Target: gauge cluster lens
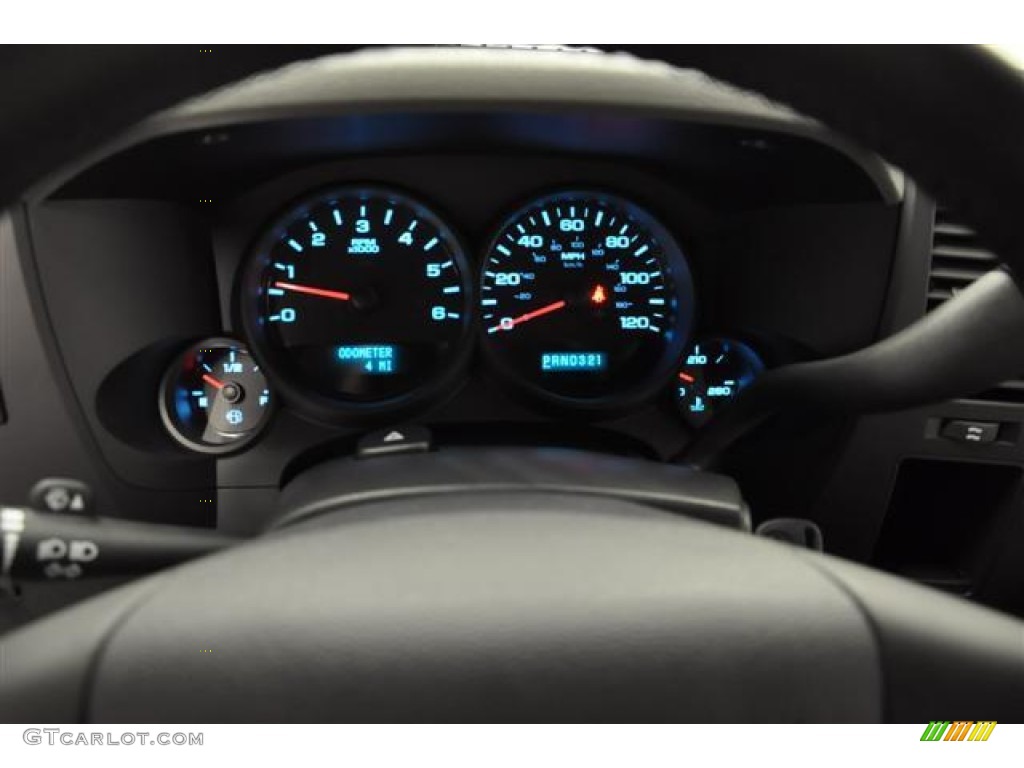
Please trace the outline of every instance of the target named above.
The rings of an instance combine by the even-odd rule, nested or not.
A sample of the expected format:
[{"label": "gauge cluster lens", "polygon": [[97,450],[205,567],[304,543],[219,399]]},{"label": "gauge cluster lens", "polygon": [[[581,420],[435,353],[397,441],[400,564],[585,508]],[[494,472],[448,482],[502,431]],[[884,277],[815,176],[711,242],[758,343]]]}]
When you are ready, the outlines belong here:
[{"label": "gauge cluster lens", "polygon": [[599,408],[637,402],[653,394],[669,378],[688,336],[694,310],[692,278],[679,246],[665,228],[641,208],[614,196],[588,192],[566,192],[537,200],[513,215],[500,229],[483,259],[479,298],[483,344],[493,363],[506,375],[536,395],[570,407]]},{"label": "gauge cluster lens", "polygon": [[180,355],[164,378],[160,395],[160,411],[165,427],[173,438],[185,447],[202,452],[213,453],[233,451],[248,443],[258,435],[267,422],[271,408],[271,395],[269,386],[258,365],[243,345],[230,339],[209,339],[193,346]]},{"label": "gauge cluster lens", "polygon": [[764,364],[756,352],[744,343],[732,339],[720,338],[709,338],[694,344],[687,353],[677,375],[675,394],[677,406],[685,421],[693,427],[701,427],[732,400],[764,370]]},{"label": "gauge cluster lens", "polygon": [[404,195],[381,189],[347,188],[326,192],[292,207],[260,239],[243,278],[242,321],[257,350],[292,398],[300,401],[310,395],[341,411],[393,406],[439,388],[456,373],[468,349],[473,308],[469,272],[460,243],[436,214]]}]

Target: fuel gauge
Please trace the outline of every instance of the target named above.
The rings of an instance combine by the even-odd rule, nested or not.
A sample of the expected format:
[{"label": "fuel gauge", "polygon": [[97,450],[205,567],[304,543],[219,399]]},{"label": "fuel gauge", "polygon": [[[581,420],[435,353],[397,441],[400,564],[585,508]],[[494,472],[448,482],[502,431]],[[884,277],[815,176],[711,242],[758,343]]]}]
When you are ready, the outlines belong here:
[{"label": "fuel gauge", "polygon": [[764,370],[764,364],[758,355],[746,344],[732,339],[720,338],[708,338],[694,344],[684,359],[684,363],[677,373],[676,388],[676,403],[683,417],[694,428],[702,426],[733,399]]},{"label": "fuel gauge", "polygon": [[244,345],[231,339],[217,338],[203,341],[186,350],[171,367],[163,381],[159,400],[160,412],[165,428],[178,443],[189,449],[206,453],[225,453],[239,449],[258,435],[267,422],[271,409],[271,394],[267,382],[258,365]]}]

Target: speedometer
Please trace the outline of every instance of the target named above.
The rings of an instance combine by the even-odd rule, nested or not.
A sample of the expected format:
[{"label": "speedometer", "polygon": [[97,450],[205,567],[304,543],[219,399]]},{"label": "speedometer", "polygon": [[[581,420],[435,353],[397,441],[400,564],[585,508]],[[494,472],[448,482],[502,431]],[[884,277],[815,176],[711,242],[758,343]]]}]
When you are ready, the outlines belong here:
[{"label": "speedometer", "polygon": [[240,307],[244,327],[256,354],[286,399],[324,419],[348,419],[361,413],[385,413],[390,416],[448,390],[470,350],[473,305],[469,273],[459,241],[435,213],[403,194],[376,188],[347,187],[317,194],[290,207],[271,225],[257,243],[242,279]]},{"label": "speedometer", "polygon": [[537,200],[513,215],[499,231],[486,254],[481,281],[480,299],[484,345],[494,365],[531,392],[559,404],[594,409],[632,405],[654,395],[666,382],[688,338],[694,311],[692,277],[676,240],[651,214],[622,198],[591,192],[565,192]]}]

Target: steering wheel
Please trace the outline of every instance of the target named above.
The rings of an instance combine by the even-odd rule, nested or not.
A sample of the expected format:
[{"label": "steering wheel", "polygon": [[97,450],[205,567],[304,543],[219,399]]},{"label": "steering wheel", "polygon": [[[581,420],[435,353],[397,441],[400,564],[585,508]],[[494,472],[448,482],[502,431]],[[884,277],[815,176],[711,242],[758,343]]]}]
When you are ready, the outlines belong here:
[{"label": "steering wheel", "polygon": [[[1024,622],[849,563],[620,500],[586,494],[482,490],[455,495],[376,500],[340,512],[322,499],[317,513],[221,553],[135,582],[5,636],[0,647],[0,717],[7,722],[440,721],[924,721],[941,716],[1010,721],[1024,719]],[[1024,274],[1024,232],[1017,222],[1024,185],[1024,86],[1017,73],[990,54],[970,48],[657,47],[627,49],[636,55],[693,67],[785,102],[878,150],[972,220],[1017,275]],[[26,186],[158,108],[250,74],[336,49],[261,46],[237,48],[224,57],[197,58],[192,49],[8,49],[0,53],[0,86],[6,110],[0,128],[0,201],[11,204]]]}]

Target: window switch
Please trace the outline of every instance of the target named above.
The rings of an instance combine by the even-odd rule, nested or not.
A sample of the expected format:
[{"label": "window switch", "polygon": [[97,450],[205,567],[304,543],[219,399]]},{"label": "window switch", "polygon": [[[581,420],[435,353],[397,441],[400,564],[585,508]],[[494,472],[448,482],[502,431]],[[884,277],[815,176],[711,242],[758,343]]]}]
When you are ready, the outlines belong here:
[{"label": "window switch", "polygon": [[997,440],[1000,426],[998,422],[993,422],[966,420],[949,420],[942,425],[941,436],[947,439],[964,443],[991,443]]}]

